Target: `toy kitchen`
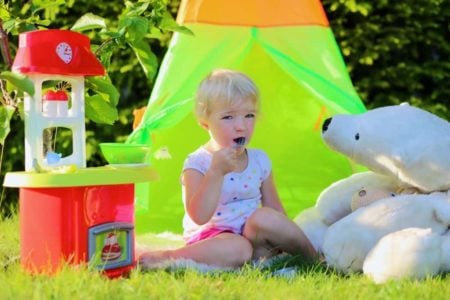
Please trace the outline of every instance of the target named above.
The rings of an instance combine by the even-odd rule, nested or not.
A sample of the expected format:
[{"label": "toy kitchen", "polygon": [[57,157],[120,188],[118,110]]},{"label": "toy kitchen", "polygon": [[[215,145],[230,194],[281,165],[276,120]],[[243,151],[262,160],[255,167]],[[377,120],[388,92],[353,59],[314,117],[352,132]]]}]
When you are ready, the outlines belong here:
[{"label": "toy kitchen", "polygon": [[[6,173],[4,187],[19,188],[20,260],[23,268],[32,273],[55,273],[65,265],[85,265],[99,269],[111,278],[128,274],[135,265],[134,242],[135,233],[134,224],[135,184],[157,180],[158,175],[146,158],[145,163],[135,164],[111,164],[99,167],[86,168],[85,105],[85,76],[103,76],[106,71],[91,51],[89,38],[79,33],[67,30],[36,30],[19,35],[19,48],[12,67],[13,71],[28,76],[34,84],[35,92],[33,96],[25,95],[24,103],[25,133],[25,171]],[[62,128],[71,133],[72,151],[67,156],[56,152],[46,138],[46,131]],[[71,88],[66,91],[50,89],[48,82],[67,82]],[[144,145],[137,145],[136,150],[143,153],[150,150]]]}]

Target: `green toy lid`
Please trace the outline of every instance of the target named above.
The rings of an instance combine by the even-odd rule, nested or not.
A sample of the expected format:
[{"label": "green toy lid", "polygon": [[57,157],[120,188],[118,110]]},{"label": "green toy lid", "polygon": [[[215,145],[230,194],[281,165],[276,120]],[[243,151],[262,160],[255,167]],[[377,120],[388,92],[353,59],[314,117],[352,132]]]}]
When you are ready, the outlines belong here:
[{"label": "green toy lid", "polygon": [[31,188],[46,187],[66,187],[83,186],[106,185],[110,185],[145,182],[154,181],[159,180],[159,176],[155,169],[147,164],[124,164],[122,165],[109,165],[101,167],[87,168],[80,169],[72,168],[64,169],[57,172],[47,172],[43,173],[31,172],[10,172],[6,174],[4,182],[5,187]]}]

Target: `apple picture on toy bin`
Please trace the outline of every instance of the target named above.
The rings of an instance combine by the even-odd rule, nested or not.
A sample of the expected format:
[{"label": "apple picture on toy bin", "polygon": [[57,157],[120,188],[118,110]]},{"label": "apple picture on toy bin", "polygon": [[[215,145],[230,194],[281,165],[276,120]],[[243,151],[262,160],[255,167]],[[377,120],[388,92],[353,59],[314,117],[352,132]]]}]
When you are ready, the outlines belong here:
[{"label": "apple picture on toy bin", "polygon": [[63,90],[47,90],[42,97],[43,101],[43,111],[44,115],[54,117],[63,117],[67,116],[68,110],[68,94]]}]

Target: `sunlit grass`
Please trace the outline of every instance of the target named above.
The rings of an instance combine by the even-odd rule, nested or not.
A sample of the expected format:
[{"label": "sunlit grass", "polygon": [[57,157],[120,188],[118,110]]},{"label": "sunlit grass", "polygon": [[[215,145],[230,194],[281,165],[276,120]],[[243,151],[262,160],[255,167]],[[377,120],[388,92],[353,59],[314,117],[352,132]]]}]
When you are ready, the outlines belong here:
[{"label": "sunlit grass", "polygon": [[[345,276],[336,273],[319,264],[305,263],[297,258],[288,257],[275,262],[270,268],[257,269],[249,265],[236,272],[221,272],[202,274],[193,270],[161,271],[143,272],[136,269],[128,277],[111,280],[94,270],[90,270],[82,266],[66,266],[56,275],[31,275],[22,270],[19,263],[19,235],[17,218],[0,221],[0,268],[0,299],[166,299],[447,299],[450,292],[450,277],[437,277],[419,281],[403,281],[393,282],[383,285],[375,285],[367,278],[360,274]],[[271,272],[284,266],[296,267],[295,276],[287,278],[272,276]],[[170,243],[165,239],[164,243]]]}]

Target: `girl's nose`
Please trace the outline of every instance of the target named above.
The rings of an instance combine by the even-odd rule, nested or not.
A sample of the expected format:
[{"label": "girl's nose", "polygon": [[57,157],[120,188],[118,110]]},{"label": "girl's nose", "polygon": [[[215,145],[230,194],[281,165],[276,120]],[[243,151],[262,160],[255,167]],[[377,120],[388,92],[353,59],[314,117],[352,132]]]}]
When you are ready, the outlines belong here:
[{"label": "girl's nose", "polygon": [[241,131],[241,130],[245,130],[246,128],[246,124],[245,120],[241,118],[237,118],[235,123],[234,125],[235,129]]}]

